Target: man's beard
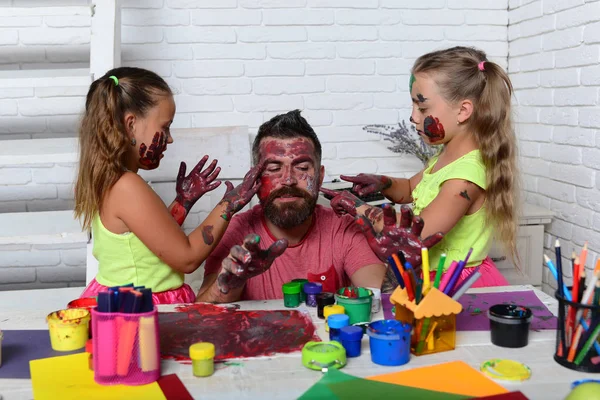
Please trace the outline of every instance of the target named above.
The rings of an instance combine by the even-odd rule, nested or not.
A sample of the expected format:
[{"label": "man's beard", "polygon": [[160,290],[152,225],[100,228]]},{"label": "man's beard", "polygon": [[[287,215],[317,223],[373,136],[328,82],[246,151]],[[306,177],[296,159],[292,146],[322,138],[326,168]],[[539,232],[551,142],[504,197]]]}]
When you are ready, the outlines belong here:
[{"label": "man's beard", "polygon": [[[312,196],[307,191],[294,187],[288,187],[286,186],[270,193],[263,203],[263,207],[265,215],[273,224],[280,228],[287,229],[295,227],[300,225],[308,219],[312,215],[317,203],[317,198]],[[275,199],[283,196],[293,196],[303,199],[299,205],[296,201],[292,202],[275,204]]]}]

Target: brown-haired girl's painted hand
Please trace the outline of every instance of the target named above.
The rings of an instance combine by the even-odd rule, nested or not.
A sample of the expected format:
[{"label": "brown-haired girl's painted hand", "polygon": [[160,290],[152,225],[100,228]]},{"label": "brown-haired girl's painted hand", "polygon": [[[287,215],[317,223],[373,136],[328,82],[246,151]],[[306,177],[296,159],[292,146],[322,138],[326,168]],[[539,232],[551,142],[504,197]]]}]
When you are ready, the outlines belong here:
[{"label": "brown-haired girl's painted hand", "polygon": [[265,164],[263,163],[250,169],[245,176],[241,184],[234,188],[232,184],[228,181],[225,183],[227,187],[225,194],[219,204],[227,204],[226,208],[222,215],[225,220],[229,221],[233,215],[249,203],[253,196],[257,193],[261,186],[260,177],[264,169]]},{"label": "brown-haired girl's painted hand", "polygon": [[245,238],[242,246],[238,245],[232,247],[229,256],[223,260],[221,270],[217,278],[217,284],[221,292],[226,294],[232,289],[241,287],[248,279],[261,274],[268,270],[271,266],[274,260],[284,252],[288,245],[288,241],[285,239],[276,240],[268,249],[260,249],[260,236],[256,234],[249,234]]},{"label": "brown-haired girl's painted hand", "polygon": [[326,195],[326,198],[330,198],[330,202],[331,207],[338,216],[349,214],[354,217],[356,216],[357,212],[357,208],[361,206],[367,204],[361,200],[349,191],[346,190],[342,191],[337,191],[321,187],[320,190],[322,193]]},{"label": "brown-haired girl's painted hand", "polygon": [[391,187],[392,185],[392,180],[388,177],[383,175],[367,174],[363,174],[361,173],[354,177],[342,175],[341,174],[340,179],[353,183],[352,190],[360,196],[365,196],[374,193],[380,192]]},{"label": "brown-haired girl's painted hand", "polygon": [[380,233],[376,233],[370,220],[365,216],[361,216],[357,217],[356,221],[363,231],[371,248],[382,261],[386,262],[388,257],[395,253],[402,251],[406,259],[415,268],[421,265],[421,250],[423,247],[430,248],[437,244],[443,237],[443,233],[439,232],[424,239],[420,237],[424,224],[423,219],[418,216],[413,216],[412,210],[406,206],[402,206],[400,225],[396,226],[396,213],[394,209],[390,204],[382,205],[383,211],[384,226]]},{"label": "brown-haired girl's painted hand", "polygon": [[179,202],[185,209],[188,213],[198,199],[206,193],[216,189],[221,183],[221,181],[214,182],[222,169],[216,166],[218,161],[216,159],[212,161],[206,169],[202,170],[209,156],[205,155],[191,171],[188,176],[185,176],[186,168],[186,163],[182,161],[179,170],[176,181],[176,191],[177,195],[175,201]]}]

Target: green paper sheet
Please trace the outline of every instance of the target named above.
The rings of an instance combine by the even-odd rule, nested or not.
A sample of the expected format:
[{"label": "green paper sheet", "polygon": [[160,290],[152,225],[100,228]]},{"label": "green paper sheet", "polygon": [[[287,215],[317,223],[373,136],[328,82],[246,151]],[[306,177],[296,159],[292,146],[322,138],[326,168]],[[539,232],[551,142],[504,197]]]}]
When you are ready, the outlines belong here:
[{"label": "green paper sheet", "polygon": [[434,391],[367,380],[346,374],[336,369],[329,369],[320,380],[299,398],[299,400],[319,400],[323,399],[340,400],[361,398],[386,398],[384,396],[388,396],[387,398],[401,398],[404,400],[419,400],[423,399],[432,400],[460,400],[473,398],[468,396]]}]

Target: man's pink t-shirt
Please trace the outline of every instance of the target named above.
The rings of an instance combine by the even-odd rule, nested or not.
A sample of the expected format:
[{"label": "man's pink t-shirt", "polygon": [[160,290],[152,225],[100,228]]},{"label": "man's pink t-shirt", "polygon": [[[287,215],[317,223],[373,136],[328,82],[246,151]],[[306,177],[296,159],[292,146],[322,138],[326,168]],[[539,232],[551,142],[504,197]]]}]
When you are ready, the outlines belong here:
[{"label": "man's pink t-shirt", "polygon": [[[262,274],[249,279],[242,294],[242,300],[283,299],[282,285],[294,279],[303,278],[313,282],[323,283],[323,291],[332,292],[348,284],[351,276],[363,266],[382,263],[371,250],[362,232],[350,216],[337,217],[332,209],[317,205],[314,212],[312,225],[301,242],[286,249],[284,253],[275,260],[269,270]],[[245,236],[251,233],[257,233],[261,238],[260,247],[265,250],[276,240],[266,226],[262,207],[258,205],[250,210],[234,217],[219,244],[206,261],[205,275],[219,272],[222,260],[228,256],[231,247],[242,244]]]}]

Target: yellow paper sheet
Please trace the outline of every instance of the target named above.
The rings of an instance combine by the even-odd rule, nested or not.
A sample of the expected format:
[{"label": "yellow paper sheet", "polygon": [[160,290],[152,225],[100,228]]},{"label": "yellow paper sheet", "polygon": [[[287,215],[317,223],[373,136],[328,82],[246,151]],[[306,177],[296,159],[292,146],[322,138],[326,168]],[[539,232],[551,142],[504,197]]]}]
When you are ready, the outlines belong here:
[{"label": "yellow paper sheet", "polygon": [[94,380],[94,373],[88,367],[88,353],[80,353],[71,355],[48,358],[30,361],[30,368],[34,400],[84,400],[115,400],[119,399],[128,400],[136,399],[167,400],[156,382],[147,385],[137,386],[127,386],[123,385],[105,386],[97,384]]},{"label": "yellow paper sheet", "polygon": [[495,395],[509,392],[508,390],[492,380],[486,377],[480,372],[462,361],[456,361],[425,367],[421,367],[403,371],[380,375],[366,378],[370,380],[444,392],[478,397]]}]

